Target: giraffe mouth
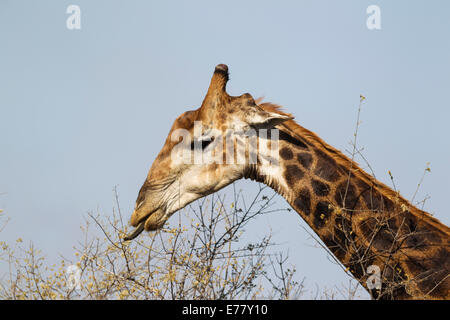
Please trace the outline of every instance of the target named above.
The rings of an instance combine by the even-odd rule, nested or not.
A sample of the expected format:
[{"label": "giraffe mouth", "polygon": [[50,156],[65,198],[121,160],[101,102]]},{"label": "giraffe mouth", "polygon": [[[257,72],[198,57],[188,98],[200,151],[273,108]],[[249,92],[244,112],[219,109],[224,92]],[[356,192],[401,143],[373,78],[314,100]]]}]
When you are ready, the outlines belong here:
[{"label": "giraffe mouth", "polygon": [[125,237],[124,238],[123,237],[124,241],[129,241],[134,239],[141,234],[144,230],[145,224],[145,220],[142,220],[134,230],[133,232],[129,234]]},{"label": "giraffe mouth", "polygon": [[138,236],[144,231],[154,231],[159,229],[163,226],[167,219],[167,215],[165,214],[164,210],[160,209],[155,209],[157,210],[152,211],[141,218],[132,232],[122,239],[125,241],[133,240]]}]

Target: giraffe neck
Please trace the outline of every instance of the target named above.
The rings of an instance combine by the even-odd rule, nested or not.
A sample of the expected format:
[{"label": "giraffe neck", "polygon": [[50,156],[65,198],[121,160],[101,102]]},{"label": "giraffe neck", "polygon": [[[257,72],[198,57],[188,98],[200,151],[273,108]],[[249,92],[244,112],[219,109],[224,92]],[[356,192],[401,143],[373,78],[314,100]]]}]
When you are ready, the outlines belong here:
[{"label": "giraffe neck", "polygon": [[279,163],[274,166],[255,166],[246,172],[245,177],[265,183],[281,194],[309,225],[320,238],[328,249],[347,271],[351,273],[374,298],[397,299],[448,298],[450,290],[449,228],[439,222],[428,214],[414,207],[392,190],[365,173],[341,153],[325,144],[319,137],[317,141],[299,136],[292,128],[285,127],[279,133]]}]

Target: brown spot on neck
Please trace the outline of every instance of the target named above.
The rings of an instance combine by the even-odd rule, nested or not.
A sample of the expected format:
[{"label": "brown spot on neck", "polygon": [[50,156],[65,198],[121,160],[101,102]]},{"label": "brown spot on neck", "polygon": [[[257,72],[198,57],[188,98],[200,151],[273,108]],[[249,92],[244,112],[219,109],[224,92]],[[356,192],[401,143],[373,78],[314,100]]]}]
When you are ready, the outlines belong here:
[{"label": "brown spot on neck", "polygon": [[284,172],[284,176],[287,183],[292,186],[293,185],[299,180],[303,178],[304,174],[304,173],[298,166],[294,165],[287,165]]},{"label": "brown spot on neck", "polygon": [[314,179],[313,178],[311,182],[312,188],[313,190],[318,197],[322,197],[327,196],[330,192],[330,186],[327,184],[319,180]]},{"label": "brown spot on neck", "polygon": [[293,157],[293,153],[289,148],[285,147],[284,147],[280,150],[279,155],[280,155],[282,159],[287,160],[291,160]]},{"label": "brown spot on neck", "polygon": [[332,209],[329,202],[323,201],[319,201],[321,202],[318,202],[315,208],[314,215],[313,224],[316,229],[320,229],[324,227],[330,219],[333,210]]},{"label": "brown spot on neck", "polygon": [[307,216],[310,214],[311,208],[311,196],[309,190],[306,188],[302,188],[304,189],[301,189],[296,198],[294,201],[294,207],[298,210],[302,212]]},{"label": "brown spot on neck", "polygon": [[340,172],[336,162],[333,158],[322,151],[316,148],[315,153],[317,161],[314,173],[319,177],[330,182],[335,182],[340,178],[343,173]]},{"label": "brown spot on neck", "polygon": [[309,169],[312,163],[313,159],[312,155],[310,153],[306,152],[301,152],[297,154],[297,159],[300,163],[305,169]]}]

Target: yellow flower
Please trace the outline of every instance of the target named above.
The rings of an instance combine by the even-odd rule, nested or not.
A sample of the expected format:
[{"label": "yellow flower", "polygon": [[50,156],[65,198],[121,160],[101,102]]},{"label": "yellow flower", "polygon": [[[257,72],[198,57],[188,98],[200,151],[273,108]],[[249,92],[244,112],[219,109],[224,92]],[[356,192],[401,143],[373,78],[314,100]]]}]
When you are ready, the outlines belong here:
[{"label": "yellow flower", "polygon": [[119,298],[122,299],[126,298],[129,294],[128,290],[125,289],[121,291],[119,295]]}]

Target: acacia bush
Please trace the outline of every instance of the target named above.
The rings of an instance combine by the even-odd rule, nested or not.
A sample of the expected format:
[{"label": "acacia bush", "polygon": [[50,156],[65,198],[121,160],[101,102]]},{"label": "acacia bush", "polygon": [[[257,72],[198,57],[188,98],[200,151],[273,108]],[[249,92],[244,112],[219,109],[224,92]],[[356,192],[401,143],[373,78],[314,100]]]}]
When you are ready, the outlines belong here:
[{"label": "acacia bush", "polygon": [[[225,201],[226,193],[213,194],[194,203],[180,212],[176,225],[167,223],[163,229],[143,235],[132,241],[122,241],[129,230],[120,210],[117,192],[115,193],[116,205],[111,216],[89,214],[82,228],[83,240],[75,247],[77,260],[62,258],[58,265],[48,265],[44,255],[31,244],[26,247],[19,238],[13,246],[2,241],[0,258],[9,270],[0,278],[0,299],[263,299],[291,299],[300,297],[304,289],[303,282],[294,281],[295,268],[287,266],[287,257],[281,253],[274,253],[270,233],[256,242],[244,242],[242,235],[248,223],[258,216],[283,210],[273,209],[275,192],[260,184],[259,191],[251,202],[247,203],[241,192],[233,188],[232,201]],[[171,223],[177,220],[172,218]]]}]

